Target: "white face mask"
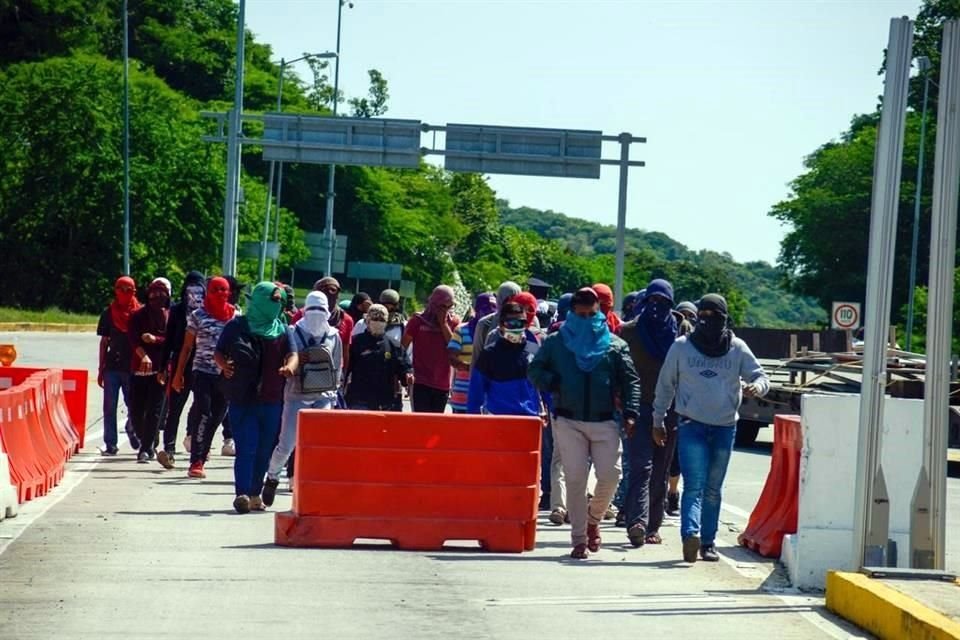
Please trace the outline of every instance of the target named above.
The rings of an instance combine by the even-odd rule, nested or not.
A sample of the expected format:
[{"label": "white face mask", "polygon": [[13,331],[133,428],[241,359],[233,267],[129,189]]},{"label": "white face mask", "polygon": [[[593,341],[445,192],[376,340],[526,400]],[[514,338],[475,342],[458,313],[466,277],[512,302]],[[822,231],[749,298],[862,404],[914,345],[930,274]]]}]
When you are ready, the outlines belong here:
[{"label": "white face mask", "polygon": [[309,333],[316,336],[325,335],[329,327],[329,311],[313,310],[306,311],[303,318],[303,322]]},{"label": "white face mask", "polygon": [[367,320],[367,326],[370,333],[375,336],[380,336],[384,334],[386,329],[387,323],[386,321],[378,320]]}]

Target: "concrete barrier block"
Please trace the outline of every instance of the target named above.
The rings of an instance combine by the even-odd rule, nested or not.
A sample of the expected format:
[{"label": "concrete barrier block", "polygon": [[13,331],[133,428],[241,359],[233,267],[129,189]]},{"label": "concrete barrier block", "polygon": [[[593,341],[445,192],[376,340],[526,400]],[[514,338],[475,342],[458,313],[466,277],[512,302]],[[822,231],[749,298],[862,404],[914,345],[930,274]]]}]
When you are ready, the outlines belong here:
[{"label": "concrete barrier block", "polygon": [[[852,570],[855,563],[852,548],[854,497],[858,440],[859,395],[805,395],[802,402],[804,448],[801,455],[800,496],[795,562],[796,566],[794,587],[821,589],[825,587],[827,570]],[[890,538],[898,544],[898,566],[908,566],[910,515],[910,503],[922,460],[922,401],[887,397],[885,401],[881,462],[890,499]]]}]

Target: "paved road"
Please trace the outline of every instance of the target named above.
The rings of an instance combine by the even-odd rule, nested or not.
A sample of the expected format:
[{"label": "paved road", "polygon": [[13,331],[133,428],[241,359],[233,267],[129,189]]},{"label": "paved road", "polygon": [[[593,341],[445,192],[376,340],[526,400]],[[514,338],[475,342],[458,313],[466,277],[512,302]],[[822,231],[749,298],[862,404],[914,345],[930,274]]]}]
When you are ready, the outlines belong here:
[{"label": "paved road", "polygon": [[[760,491],[769,462],[768,447],[735,454],[729,478],[721,546],[724,563],[687,566],[681,562],[675,522],[668,523],[663,547],[628,548],[621,529],[605,528],[605,548],[585,564],[566,561],[569,531],[540,523],[537,551],[521,555],[495,555],[464,548],[438,553],[397,552],[382,548],[334,551],[275,548],[271,513],[236,516],[232,511],[231,460],[214,457],[207,481],[188,480],[182,469],[167,473],[157,465],[137,465],[130,455],[100,461],[94,447],[101,442],[98,420],[92,421],[87,450],[72,461],[65,483],[49,496],[25,505],[19,517],[0,523],[0,639],[184,636],[218,637],[241,632],[319,637],[516,638],[540,635],[562,638],[665,633],[675,638],[702,637],[707,624],[712,638],[776,637],[791,638],[848,637],[853,631],[824,612],[821,598],[791,593],[774,564],[734,546],[735,536]],[[0,334],[0,342],[16,341],[23,365],[93,366],[97,339],[89,335]],[[93,387],[90,415],[98,417],[99,390]],[[289,509],[290,495],[282,492],[274,509]],[[951,481],[951,506],[958,502],[956,481]]]}]

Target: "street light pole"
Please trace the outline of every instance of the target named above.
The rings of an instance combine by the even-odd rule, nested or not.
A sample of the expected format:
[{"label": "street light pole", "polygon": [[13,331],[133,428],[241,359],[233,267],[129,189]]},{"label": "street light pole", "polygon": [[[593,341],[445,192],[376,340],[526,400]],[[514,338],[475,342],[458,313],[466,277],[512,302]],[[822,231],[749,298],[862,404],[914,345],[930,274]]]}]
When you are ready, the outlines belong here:
[{"label": "street light pole", "polygon": [[129,39],[128,16],[128,0],[123,0],[122,12],[123,16],[123,113],[123,210],[124,217],[123,228],[123,273],[128,276],[131,272],[130,253],[130,174],[129,123]]},{"label": "street light pole", "polygon": [[929,72],[932,62],[925,56],[918,56],[917,61],[918,72],[924,76],[924,87],[921,118],[921,126],[914,205],[914,211],[908,295],[908,307],[906,323],[905,349],[911,352],[914,318],[914,292],[916,285],[916,276],[918,256],[919,229],[924,161],[925,137],[929,85],[930,81]]},{"label": "street light pole", "polygon": [[[335,167],[332,163],[328,171],[328,189],[326,201],[326,222],[325,226],[328,243],[328,252],[326,269],[324,275],[333,276],[333,261],[335,246],[335,242],[333,222],[335,191],[334,193]],[[341,40],[341,32],[343,7],[347,0],[338,0],[337,38],[336,43],[336,57],[334,77],[334,86],[332,112],[335,117],[337,114],[339,91],[339,75]]]},{"label": "street light pole", "polygon": [[230,123],[228,134],[227,182],[224,209],[224,226],[222,260],[222,270],[225,275],[236,275],[236,254],[238,231],[238,222],[237,209],[239,202],[240,165],[241,147],[240,143],[243,103],[245,30],[245,0],[239,0],[234,104],[230,116]]},{"label": "street light pole", "polygon": [[[271,215],[272,192],[277,161],[271,161],[270,165],[267,196],[264,220],[264,227],[259,256],[259,277],[262,282],[264,278],[266,253]],[[278,85],[276,109],[278,113],[282,112],[282,95],[285,67],[300,61],[310,59],[327,59],[336,57],[336,53],[330,52],[314,54],[307,54],[290,61],[281,58]],[[283,164],[282,160],[279,164],[279,176],[277,190],[277,216],[274,231],[274,240],[275,244],[279,242],[280,199],[282,187]],[[273,258],[271,281],[275,280],[277,257]]]}]

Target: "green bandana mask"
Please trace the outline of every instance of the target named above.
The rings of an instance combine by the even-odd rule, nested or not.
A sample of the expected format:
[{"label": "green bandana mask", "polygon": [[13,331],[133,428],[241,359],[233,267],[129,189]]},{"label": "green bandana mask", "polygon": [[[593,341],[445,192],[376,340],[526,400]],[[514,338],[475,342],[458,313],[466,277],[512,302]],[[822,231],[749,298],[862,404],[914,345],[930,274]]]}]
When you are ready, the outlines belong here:
[{"label": "green bandana mask", "polygon": [[[284,324],[279,320],[279,315],[285,300],[285,294],[282,288],[269,281],[265,281],[256,285],[251,294],[248,307],[245,316],[249,324],[251,332],[255,335],[269,339],[277,338],[285,332]],[[280,291],[280,297],[276,300],[272,299],[275,291]]]}]

